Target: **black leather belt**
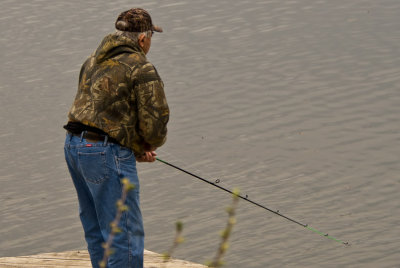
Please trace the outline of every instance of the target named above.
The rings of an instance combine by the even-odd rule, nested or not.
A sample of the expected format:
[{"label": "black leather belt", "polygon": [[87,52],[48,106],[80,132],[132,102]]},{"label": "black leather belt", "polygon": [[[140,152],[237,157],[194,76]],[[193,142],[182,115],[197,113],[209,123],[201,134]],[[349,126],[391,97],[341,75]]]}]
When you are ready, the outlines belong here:
[{"label": "black leather belt", "polygon": [[106,137],[108,142],[114,143],[118,144],[118,141],[115,139],[106,135],[93,132],[89,131],[83,131],[83,133],[76,133],[68,132],[74,136],[76,136],[84,138],[88,141],[90,142],[105,141]]}]

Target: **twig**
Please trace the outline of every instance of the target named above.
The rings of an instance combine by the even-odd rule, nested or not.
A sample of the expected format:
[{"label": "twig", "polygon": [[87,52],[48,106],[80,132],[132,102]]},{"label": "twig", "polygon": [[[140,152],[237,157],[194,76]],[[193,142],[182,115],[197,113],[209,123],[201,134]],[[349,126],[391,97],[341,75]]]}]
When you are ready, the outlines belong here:
[{"label": "twig", "polygon": [[123,186],[121,199],[118,200],[116,204],[117,208],[117,213],[115,219],[110,223],[111,229],[108,239],[106,243],[103,243],[102,247],[104,248],[104,252],[103,259],[99,263],[100,268],[106,268],[109,256],[113,254],[114,252],[115,251],[111,248],[112,242],[116,234],[121,233],[122,231],[118,226],[123,212],[127,211],[130,209],[129,208],[125,203],[127,196],[128,192],[134,189],[135,185],[130,183],[129,179],[125,178],[121,180]]},{"label": "twig", "polygon": [[216,255],[213,261],[208,263],[207,264],[208,267],[213,267],[217,268],[221,267],[225,264],[222,260],[223,257],[229,247],[228,240],[232,232],[233,226],[235,225],[236,221],[235,217],[235,213],[238,201],[239,201],[239,194],[240,194],[238,189],[234,189],[236,190],[233,190],[233,201],[231,206],[227,208],[227,212],[229,216],[226,228],[221,232],[221,242]]},{"label": "twig", "polygon": [[163,263],[164,263],[163,267],[166,267],[166,263],[171,259],[173,253],[178,246],[180,244],[184,242],[184,239],[182,235],[183,227],[183,223],[179,221],[177,222],[176,223],[176,232],[173,244],[167,252],[163,254]]}]

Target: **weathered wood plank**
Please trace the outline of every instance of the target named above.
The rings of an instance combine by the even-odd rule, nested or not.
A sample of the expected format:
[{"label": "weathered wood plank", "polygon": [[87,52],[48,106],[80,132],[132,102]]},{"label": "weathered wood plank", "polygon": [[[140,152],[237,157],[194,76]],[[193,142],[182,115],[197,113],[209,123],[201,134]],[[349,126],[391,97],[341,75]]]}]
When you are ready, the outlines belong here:
[{"label": "weathered wood plank", "polygon": [[[28,256],[10,257],[6,257],[0,258],[0,267],[9,268],[36,268],[41,267],[45,268],[47,267],[62,268],[75,267],[90,268],[91,265],[88,252],[85,250],[76,250],[72,251],[53,253],[46,253]],[[144,258],[144,267],[147,268],[204,268],[205,266],[181,260],[173,259],[164,265],[162,255],[146,250],[145,249]]]}]

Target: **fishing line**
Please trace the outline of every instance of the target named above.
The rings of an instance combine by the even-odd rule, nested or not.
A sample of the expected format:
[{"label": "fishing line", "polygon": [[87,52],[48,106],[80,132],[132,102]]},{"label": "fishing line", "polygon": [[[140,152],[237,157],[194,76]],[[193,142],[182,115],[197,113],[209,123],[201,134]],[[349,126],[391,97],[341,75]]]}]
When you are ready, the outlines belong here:
[{"label": "fishing line", "polygon": [[[247,195],[243,196],[239,194],[238,197],[250,203],[270,212],[296,224],[301,226],[313,232],[329,239],[345,245],[349,245],[349,243],[348,242],[344,242],[318,230],[311,227],[307,224],[302,223],[298,221],[279,212],[279,210],[273,210],[267,207],[249,199]],[[230,190],[219,185],[218,186],[219,180],[217,180],[214,182],[210,181],[190,172],[183,169],[175,165],[156,157],[156,160],[169,166],[181,171],[198,179],[211,185],[231,194],[235,194]]]}]

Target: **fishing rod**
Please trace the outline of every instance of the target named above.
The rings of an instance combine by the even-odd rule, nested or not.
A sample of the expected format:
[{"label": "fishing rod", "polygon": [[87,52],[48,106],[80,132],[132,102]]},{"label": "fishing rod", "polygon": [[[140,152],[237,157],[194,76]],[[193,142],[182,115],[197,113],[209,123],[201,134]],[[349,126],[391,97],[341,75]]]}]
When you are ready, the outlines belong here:
[{"label": "fishing rod", "polygon": [[168,162],[156,157],[156,160],[169,166],[181,171],[198,179],[231,194],[236,194],[239,198],[270,212],[303,227],[319,235],[347,246],[350,244],[348,242],[344,242],[318,230],[311,227],[307,224],[302,223],[279,212],[279,210],[273,210],[267,207],[249,199],[247,195],[245,196],[239,195],[228,189],[216,184],[220,181],[218,180],[215,182],[210,181],[190,172]]}]

